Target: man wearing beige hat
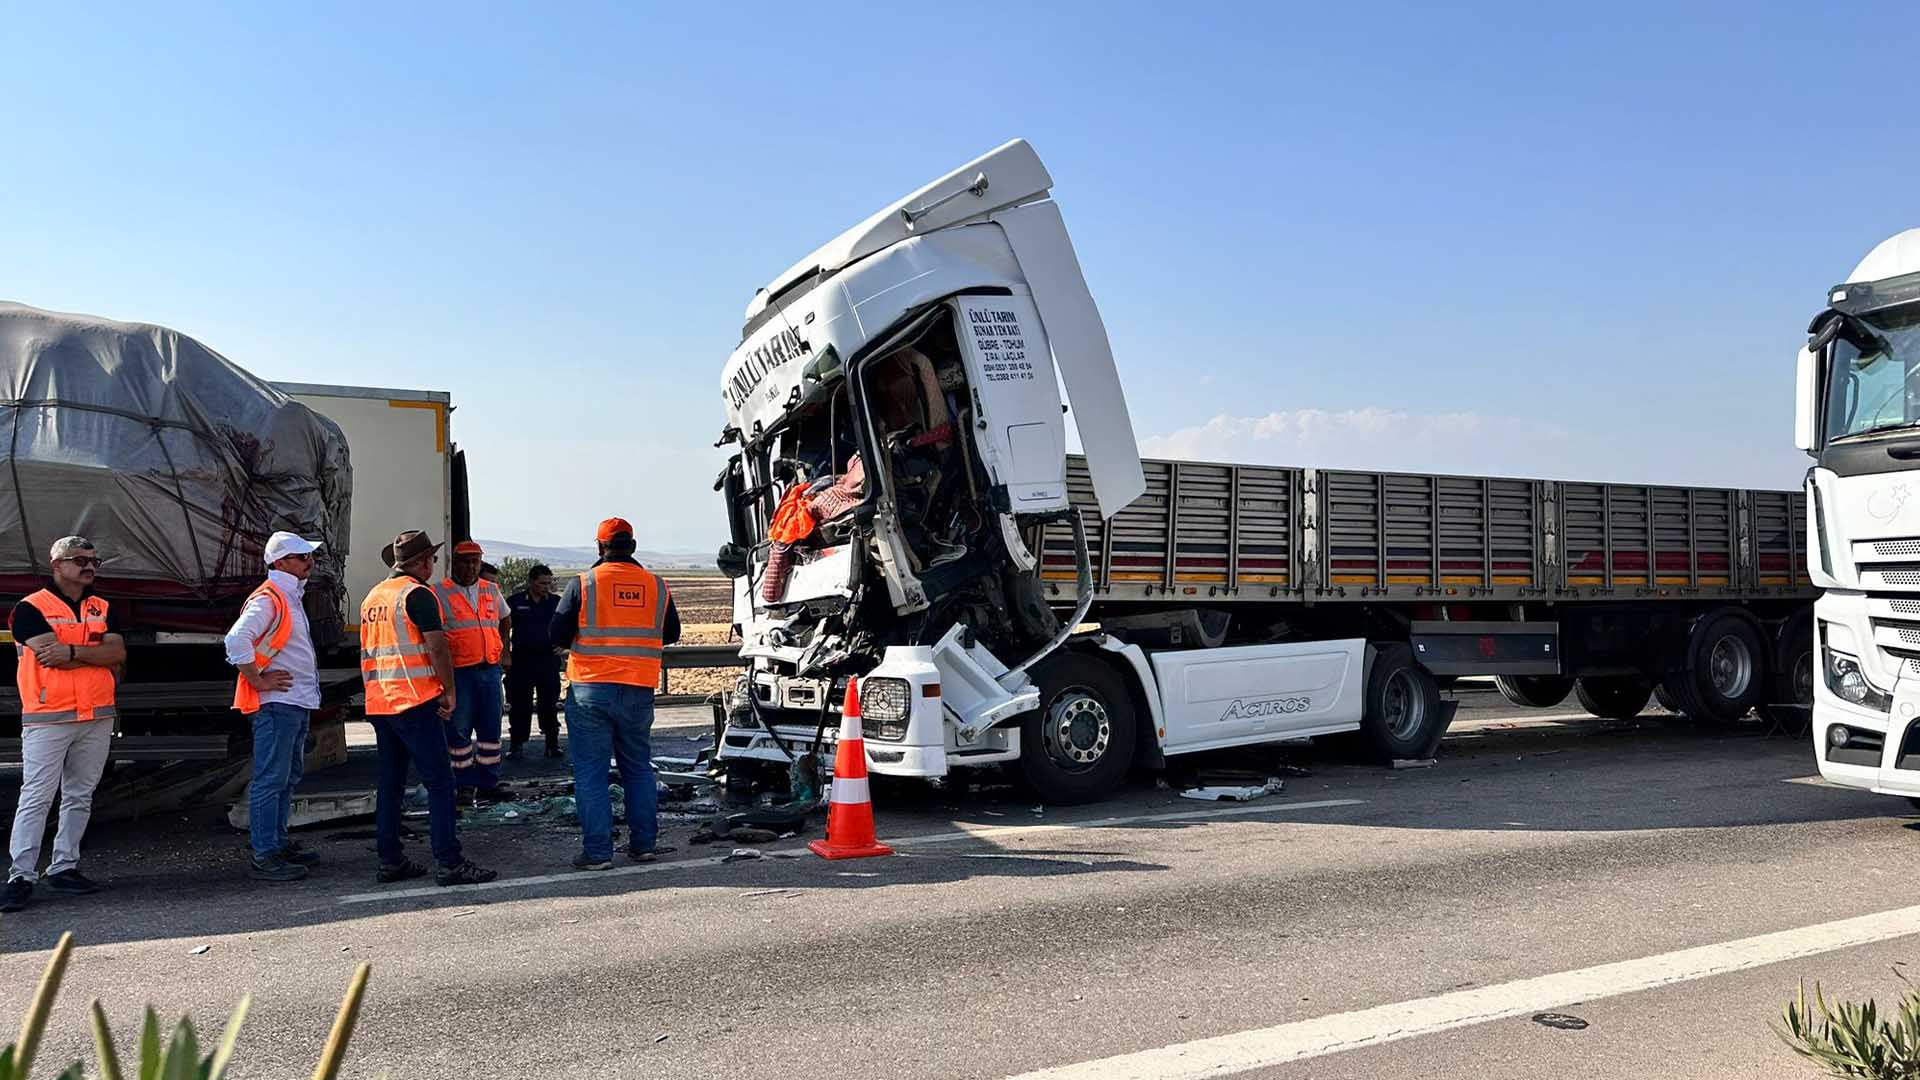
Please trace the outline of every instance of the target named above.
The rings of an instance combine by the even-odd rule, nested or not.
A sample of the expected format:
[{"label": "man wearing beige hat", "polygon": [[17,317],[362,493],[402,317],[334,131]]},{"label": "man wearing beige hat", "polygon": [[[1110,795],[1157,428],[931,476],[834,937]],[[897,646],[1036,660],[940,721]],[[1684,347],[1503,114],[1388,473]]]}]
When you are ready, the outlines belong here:
[{"label": "man wearing beige hat", "polygon": [[90,818],[92,798],[108,760],[115,721],[117,680],[126,658],[125,642],[110,619],[108,602],[93,591],[101,560],[89,539],[69,535],[54,542],[50,550],[51,584],[20,601],[12,611],[10,627],[18,656],[16,679],[22,706],[22,785],[10,838],[11,863],[5,888],[0,888],[0,912],[23,911],[33,896],[46,818],[56,794],[60,801],[59,824],[45,880],[50,891],[73,894],[96,893],[100,887],[79,872],[80,844]]},{"label": "man wearing beige hat", "polygon": [[418,774],[428,794],[430,848],[438,866],[436,882],[445,886],[493,881],[497,873],[464,859],[456,833],[455,783],[447,744],[447,721],[456,709],[452,664],[440,605],[430,585],[440,547],[423,532],[409,529],[381,552],[394,574],[371,590],[360,609],[361,661],[367,715],[375,734],[379,768],[375,827],[379,882],[394,882],[425,875],[426,867],[405,858],[400,837],[400,824],[409,768]]},{"label": "man wearing beige hat", "polygon": [[319,857],[288,837],[293,791],[302,778],[310,712],[321,705],[316,655],[303,602],[306,583],[314,565],[314,552],[322,545],[287,531],[274,532],[263,547],[267,578],[251,595],[224,639],[228,662],[238,670],[233,707],[249,720],[253,737],[253,771],[249,787],[250,877],[272,883],[302,880]]}]

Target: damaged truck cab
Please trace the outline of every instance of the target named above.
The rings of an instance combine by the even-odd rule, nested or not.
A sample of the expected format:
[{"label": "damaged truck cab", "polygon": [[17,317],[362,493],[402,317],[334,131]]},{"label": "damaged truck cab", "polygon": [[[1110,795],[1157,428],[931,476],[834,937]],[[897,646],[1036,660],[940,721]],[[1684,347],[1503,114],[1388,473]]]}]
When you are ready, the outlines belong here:
[{"label": "damaged truck cab", "polygon": [[[1073,409],[1098,507],[1110,517],[1144,490],[1142,468],[1106,333],[1075,256],[1044,167],[1028,143],[1016,140],[902,199],[799,262],[755,296],[721,384],[729,421],[722,440],[740,447],[721,477],[732,535],[720,563],[735,578],[734,611],[748,672],[730,699],[720,759],[784,767],[836,729],[846,679],[861,676],[869,765],[875,773],[937,778],[961,765],[1018,762],[1043,795],[1062,800],[1098,797],[1124,775],[1136,746],[1134,694],[1119,674],[1127,662],[1073,636],[1084,610],[1055,610],[1039,576],[1041,538],[1052,523],[1080,538],[1078,565],[1087,566],[1084,535],[1067,488],[1066,409]],[[1036,724],[1044,705],[1059,714],[1052,725]],[[1052,682],[1066,692],[1041,700]]]}]

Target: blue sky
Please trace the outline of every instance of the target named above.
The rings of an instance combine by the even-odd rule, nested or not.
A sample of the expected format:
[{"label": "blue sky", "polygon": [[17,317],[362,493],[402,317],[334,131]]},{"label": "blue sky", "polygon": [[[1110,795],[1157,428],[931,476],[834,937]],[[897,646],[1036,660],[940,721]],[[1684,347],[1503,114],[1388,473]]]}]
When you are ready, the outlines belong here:
[{"label": "blue sky", "polygon": [[752,291],[800,256],[885,203],[1012,136],[1030,138],[1047,164],[1121,364],[1137,431],[1149,451],[1276,462],[1668,482],[1794,486],[1806,461],[1791,449],[1792,361],[1807,319],[1872,244],[1916,221],[1905,54],[1867,51],[1920,23],[1910,6],[1855,4],[1836,17],[1757,5],[1361,7],[974,3],[955,6],[731,5],[504,7],[277,5],[11,11],[0,81],[0,298],[178,327],[266,378],[450,389],[474,476],[476,533],[531,543],[585,543],[598,517],[628,515],[653,547],[711,549],[725,529],[714,495],[719,374]]}]

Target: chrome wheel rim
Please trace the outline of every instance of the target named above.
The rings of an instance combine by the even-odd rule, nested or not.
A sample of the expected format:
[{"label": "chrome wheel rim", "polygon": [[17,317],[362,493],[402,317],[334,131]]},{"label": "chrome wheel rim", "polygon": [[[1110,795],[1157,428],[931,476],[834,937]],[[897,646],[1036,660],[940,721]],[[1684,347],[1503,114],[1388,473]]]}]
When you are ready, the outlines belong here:
[{"label": "chrome wheel rim", "polygon": [[1752,652],[1744,640],[1734,635],[1727,635],[1715,642],[1710,651],[1708,659],[1708,679],[1713,690],[1723,698],[1734,699],[1744,694],[1752,682],[1754,669]]},{"label": "chrome wheel rim", "polygon": [[1426,708],[1425,697],[1419,693],[1411,672],[1403,669],[1392,674],[1385,685],[1382,698],[1382,716],[1389,733],[1396,739],[1409,739],[1423,726]]},{"label": "chrome wheel rim", "polygon": [[1111,717],[1103,700],[1085,686],[1073,686],[1060,691],[1049,706],[1043,731],[1046,749],[1050,757],[1065,770],[1078,772],[1090,770],[1105,756],[1111,744],[1113,731]]}]

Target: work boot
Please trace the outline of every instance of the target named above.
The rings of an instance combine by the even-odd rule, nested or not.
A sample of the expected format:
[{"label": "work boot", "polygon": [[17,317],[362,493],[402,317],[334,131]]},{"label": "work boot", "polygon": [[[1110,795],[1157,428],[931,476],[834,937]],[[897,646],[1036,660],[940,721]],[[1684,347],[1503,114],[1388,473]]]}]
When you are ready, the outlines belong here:
[{"label": "work boot", "polygon": [[101,891],[101,886],[81,874],[76,867],[48,875],[44,879],[48,888],[53,891],[73,895],[89,895]]},{"label": "work boot", "polygon": [[305,866],[292,863],[276,854],[263,859],[255,858],[250,859],[249,875],[252,879],[276,883],[286,883],[302,880],[308,876],[308,871]]},{"label": "work boot", "polygon": [[417,862],[403,859],[401,863],[379,866],[375,879],[380,883],[392,883],[422,877],[428,873],[427,867]]},{"label": "work boot", "polygon": [[322,861],[318,853],[307,849],[299,840],[290,840],[278,853],[280,858],[290,863],[308,867],[316,865]]},{"label": "work boot", "polygon": [[609,859],[596,859],[583,852],[573,858],[571,865],[577,870],[590,871],[601,871],[611,869],[614,863]]},{"label": "work boot", "polygon": [[499,875],[496,870],[481,867],[469,860],[464,860],[457,865],[440,867],[436,875],[436,883],[443,887],[484,883],[492,881]]},{"label": "work boot", "polygon": [[505,756],[506,760],[515,761],[523,760],[523,744],[519,743],[514,743],[508,750]]},{"label": "work boot", "polygon": [[549,741],[546,747],[544,756],[549,759],[563,757],[563,751],[556,742]]},{"label": "work boot", "polygon": [[25,910],[31,902],[34,886],[33,882],[25,878],[13,878],[0,888],[0,912],[15,913]]},{"label": "work boot", "polygon": [[649,849],[643,850],[631,845],[624,849],[629,858],[635,862],[651,862],[656,860],[658,856],[676,850],[673,846],[657,845]]}]

